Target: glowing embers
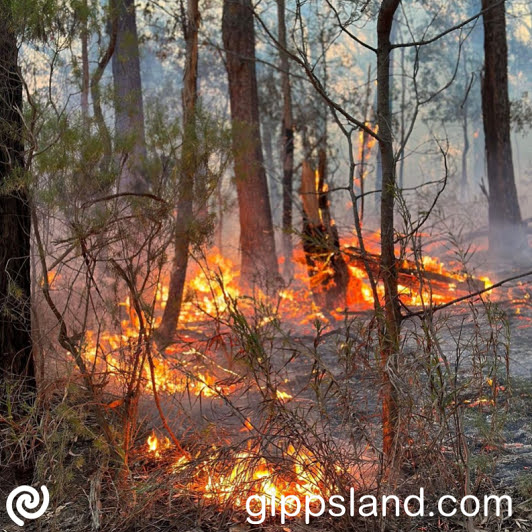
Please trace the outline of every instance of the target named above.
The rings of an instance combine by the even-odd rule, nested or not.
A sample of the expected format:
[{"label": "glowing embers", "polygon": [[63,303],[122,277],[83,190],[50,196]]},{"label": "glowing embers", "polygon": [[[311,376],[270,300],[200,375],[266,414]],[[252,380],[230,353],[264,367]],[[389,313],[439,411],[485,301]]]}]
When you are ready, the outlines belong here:
[{"label": "glowing embers", "polygon": [[[198,397],[218,398],[230,395],[239,388],[240,376],[215,363],[217,347],[206,347],[204,354],[194,347],[200,344],[188,338],[169,346],[162,353],[158,348],[153,334],[159,323],[167,294],[165,283],[161,280],[153,290],[155,308],[137,313],[136,309],[145,308],[139,303],[133,305],[129,298],[118,304],[120,317],[118,330],[100,325],[100,329],[86,332],[82,353],[88,365],[101,375],[103,381],[108,377],[118,386],[137,370],[144,391],[172,394],[187,394]],[[186,286],[187,297],[179,323],[182,331],[190,331],[211,324],[229,323],[234,304],[256,329],[274,335],[279,327],[291,327],[296,324],[303,331],[313,331],[317,320],[324,324],[345,318],[344,308],[326,310],[319,307],[314,300],[308,277],[306,260],[302,250],[296,251],[293,258],[295,274],[292,284],[267,297],[258,291],[254,297],[241,296],[238,287],[239,271],[232,262],[213,250],[202,263],[195,263]],[[471,279],[460,273],[447,271],[443,264],[435,258],[426,257],[418,263],[406,260],[398,262],[399,276],[399,294],[405,304],[416,306],[445,303],[491,284],[487,278]],[[354,310],[368,310],[373,308],[374,298],[364,263],[353,241],[342,247],[348,263],[347,308]],[[380,257],[377,253],[379,234],[366,238],[370,269],[377,283],[375,289],[378,298],[382,301],[384,288],[379,280]],[[278,400],[289,401],[291,397],[287,392],[279,392]]]}]

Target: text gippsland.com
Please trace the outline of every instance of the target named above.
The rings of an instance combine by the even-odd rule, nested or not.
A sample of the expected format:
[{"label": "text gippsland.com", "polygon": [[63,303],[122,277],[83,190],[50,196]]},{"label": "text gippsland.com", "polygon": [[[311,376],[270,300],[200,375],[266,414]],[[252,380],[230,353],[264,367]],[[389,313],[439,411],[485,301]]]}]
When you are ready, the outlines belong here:
[{"label": "text gippsland.com", "polygon": [[424,489],[420,488],[419,495],[410,495],[401,500],[397,495],[385,495],[378,497],[371,495],[357,496],[355,490],[351,487],[349,497],[336,494],[331,496],[327,499],[319,495],[306,495],[303,501],[295,495],[253,495],[248,497],[246,501],[247,521],[252,524],[261,524],[269,517],[279,517],[281,524],[285,524],[287,518],[304,517],[305,523],[309,523],[311,518],[321,516],[327,513],[333,517],[341,517],[347,514],[351,517],[358,516],[364,518],[392,515],[399,516],[403,513],[410,518],[432,516],[451,517],[461,514],[466,517],[474,517],[478,515],[487,516],[491,514],[498,517],[512,515],[512,498],[507,495],[485,495],[482,499],[470,494],[460,499],[450,495],[445,495],[439,498],[433,507],[429,508],[425,501]]}]

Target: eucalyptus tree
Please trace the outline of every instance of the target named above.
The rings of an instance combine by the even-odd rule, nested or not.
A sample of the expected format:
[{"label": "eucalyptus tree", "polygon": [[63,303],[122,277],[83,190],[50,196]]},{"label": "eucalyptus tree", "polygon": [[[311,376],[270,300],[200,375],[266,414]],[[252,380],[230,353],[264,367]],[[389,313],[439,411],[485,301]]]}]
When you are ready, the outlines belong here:
[{"label": "eucalyptus tree", "polygon": [[489,209],[489,248],[494,254],[513,257],[516,251],[521,251],[528,246],[521,215],[515,180],[510,133],[510,101],[508,91],[508,51],[506,29],[505,1],[496,0],[482,0],[484,28],[484,69],[482,83],[482,108],[487,164],[487,175],[489,187],[488,199]]},{"label": "eucalyptus tree", "polygon": [[114,86],[116,151],[120,158],[120,165],[119,190],[133,192],[141,192],[146,190],[147,186],[144,169],[147,157],[144,120],[144,111],[138,37],[135,4],[134,0],[111,0],[111,17],[116,20],[116,41],[112,61],[112,66]]},{"label": "eucalyptus tree", "polygon": [[285,50],[287,46],[286,25],[286,9],[285,0],[277,0],[278,28],[278,37],[280,45],[279,56],[279,65],[281,72],[283,106],[282,123],[281,131],[282,135],[282,146],[281,159],[283,171],[282,185],[282,201],[283,205],[282,220],[283,237],[284,271],[285,276],[288,280],[292,275],[292,221],[293,217],[292,210],[292,198],[294,163],[294,132],[292,104],[292,92],[290,80],[290,65],[289,56]]},{"label": "eucalyptus tree", "polygon": [[159,330],[160,335],[164,340],[168,340],[177,325],[181,308],[186,277],[194,212],[194,190],[198,188],[196,184],[199,165],[196,120],[198,97],[197,79],[198,75],[198,34],[200,22],[199,0],[187,0],[186,18],[184,24],[184,34],[186,46],[186,52],[182,94],[183,116],[183,138],[180,168],[179,193],[177,205],[177,215],[175,227],[174,252],[168,298]]},{"label": "eucalyptus tree", "polygon": [[224,0],[222,26],[222,35],[225,48],[231,110],[234,169],[239,208],[241,263],[241,278],[244,283],[266,287],[272,282],[278,282],[278,267],[270,203],[262,150],[257,82],[255,67],[255,34],[252,2],[248,0]]}]

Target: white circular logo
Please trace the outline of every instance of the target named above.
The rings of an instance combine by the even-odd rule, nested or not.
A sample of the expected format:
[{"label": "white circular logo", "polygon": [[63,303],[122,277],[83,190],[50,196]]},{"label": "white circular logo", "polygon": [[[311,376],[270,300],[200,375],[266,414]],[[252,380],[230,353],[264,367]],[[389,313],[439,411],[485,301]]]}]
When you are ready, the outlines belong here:
[{"label": "white circular logo", "polygon": [[49,502],[49,493],[46,486],[41,486],[42,500],[39,492],[34,488],[27,485],[16,487],[9,495],[6,504],[6,509],[9,516],[13,522],[19,526],[24,526],[24,522],[19,516],[29,519],[36,519],[42,516],[48,508]]}]

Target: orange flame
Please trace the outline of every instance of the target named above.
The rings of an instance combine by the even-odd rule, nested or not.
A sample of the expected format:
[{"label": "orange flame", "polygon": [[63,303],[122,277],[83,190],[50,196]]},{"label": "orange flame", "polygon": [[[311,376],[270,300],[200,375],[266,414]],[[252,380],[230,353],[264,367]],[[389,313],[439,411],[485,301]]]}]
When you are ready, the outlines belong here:
[{"label": "orange flame", "polygon": [[156,458],[160,458],[161,454],[161,451],[168,449],[171,445],[170,441],[166,436],[163,440],[159,440],[154,430],[150,435],[147,439],[148,453],[153,455]]}]

